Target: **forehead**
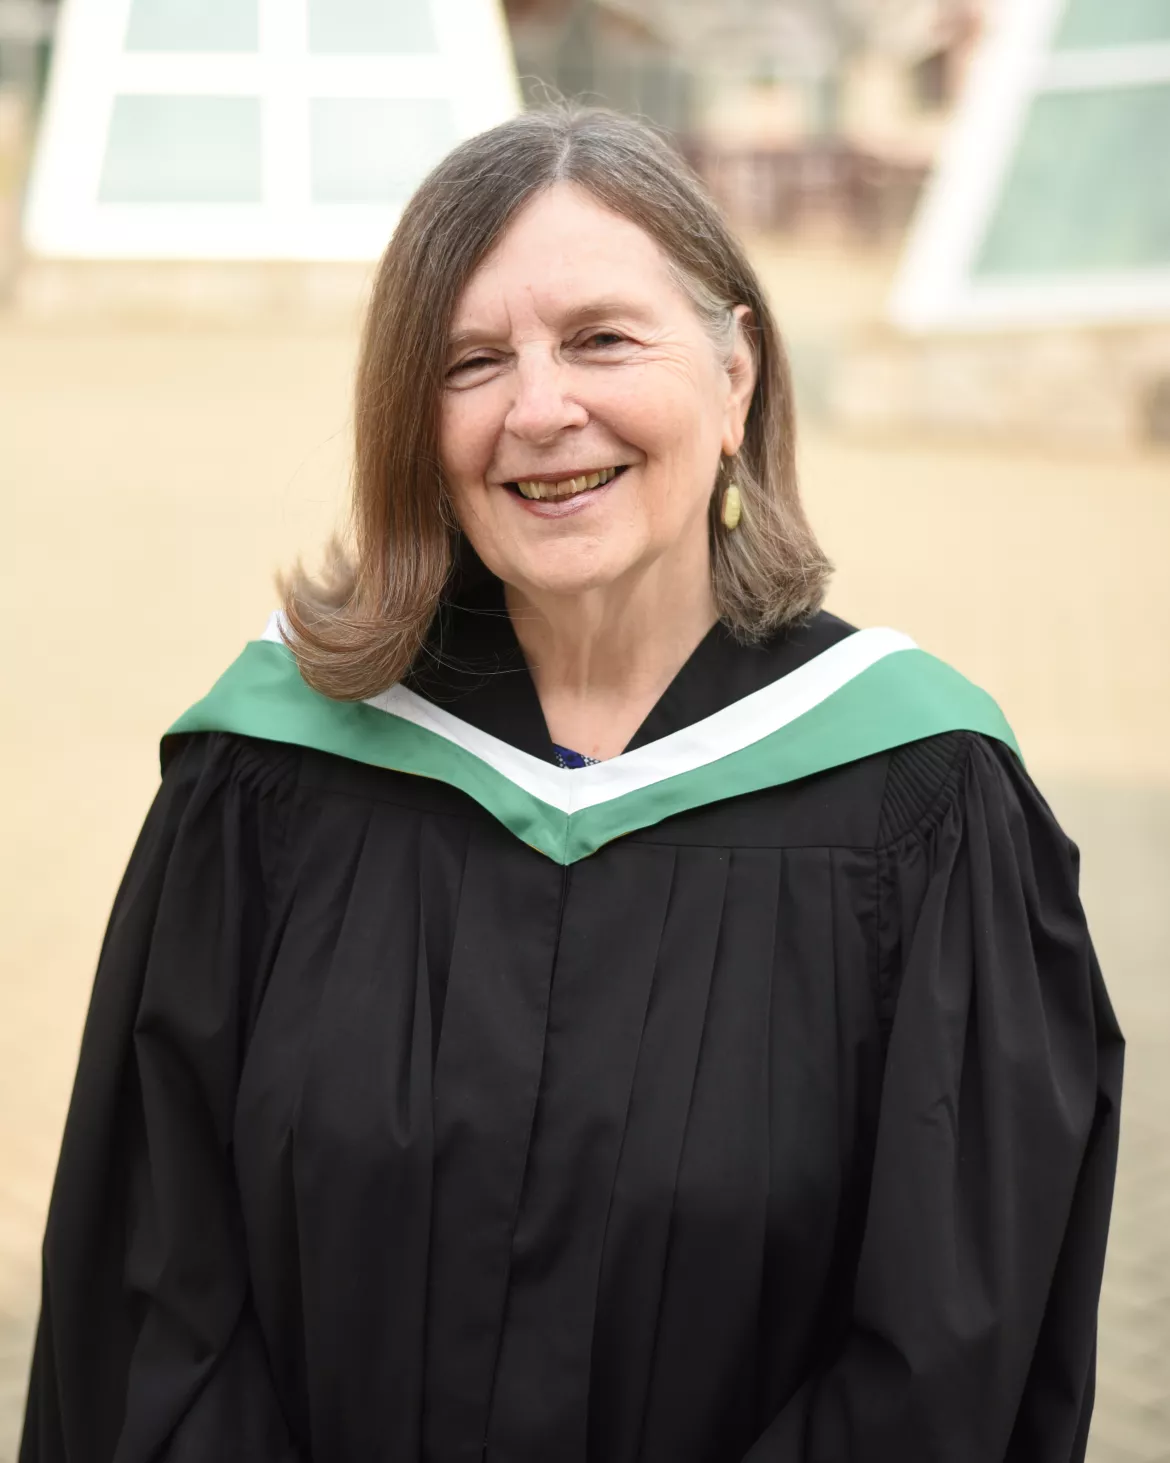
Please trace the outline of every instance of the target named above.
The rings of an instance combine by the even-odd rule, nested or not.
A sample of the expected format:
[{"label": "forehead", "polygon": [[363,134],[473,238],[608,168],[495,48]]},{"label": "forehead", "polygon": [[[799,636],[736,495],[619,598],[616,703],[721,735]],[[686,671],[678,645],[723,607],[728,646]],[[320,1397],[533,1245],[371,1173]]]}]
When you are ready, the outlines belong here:
[{"label": "forehead", "polygon": [[454,326],[459,329],[481,315],[531,306],[540,311],[571,308],[583,298],[619,296],[648,306],[686,303],[660,247],[636,223],[601,206],[585,192],[567,184],[557,184],[527,204],[513,220],[499,242],[474,271],[456,307]]}]

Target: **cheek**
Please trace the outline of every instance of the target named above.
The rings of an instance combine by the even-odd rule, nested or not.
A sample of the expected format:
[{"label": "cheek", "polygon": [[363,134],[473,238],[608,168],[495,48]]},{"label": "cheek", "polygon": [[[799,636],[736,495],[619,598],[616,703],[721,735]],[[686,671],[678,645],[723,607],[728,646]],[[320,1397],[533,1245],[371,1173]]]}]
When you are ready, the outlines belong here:
[{"label": "cheek", "polygon": [[456,520],[477,551],[487,560],[495,558],[494,547],[498,534],[491,512],[495,490],[486,488],[485,483],[498,435],[498,426],[476,392],[456,394],[444,401],[441,411],[439,439],[440,461],[449,498]]},{"label": "cheek", "polygon": [[488,403],[478,398],[478,393],[468,392],[445,397],[441,411],[439,439],[441,466],[453,492],[482,483],[491,455],[497,431]]},{"label": "cheek", "polygon": [[640,506],[642,513],[671,532],[705,508],[718,470],[722,426],[714,393],[703,393],[687,382],[685,390],[673,382],[674,390],[645,398],[637,407],[625,406],[625,434],[647,454],[648,467]]},{"label": "cheek", "polygon": [[711,441],[719,437],[721,403],[714,373],[704,369],[706,362],[686,363],[678,368],[657,363],[620,383],[620,389],[608,394],[602,411],[621,435],[652,457],[670,466],[673,471],[684,470],[698,456],[707,456]]}]

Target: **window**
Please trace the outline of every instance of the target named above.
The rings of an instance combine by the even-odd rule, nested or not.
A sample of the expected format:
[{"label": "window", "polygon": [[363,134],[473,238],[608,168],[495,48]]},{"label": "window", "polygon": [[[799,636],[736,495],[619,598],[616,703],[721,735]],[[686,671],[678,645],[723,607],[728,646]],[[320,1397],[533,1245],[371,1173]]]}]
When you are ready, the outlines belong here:
[{"label": "window", "polygon": [[435,160],[451,148],[456,137],[451,105],[447,100],[388,98],[313,98],[310,104],[311,185],[313,200],[320,203],[403,203]]},{"label": "window", "polygon": [[30,252],[56,258],[374,260],[381,254],[412,188],[453,144],[512,116],[520,106],[515,73],[500,0],[72,0],[61,8],[53,57],[53,78],[38,135],[25,203],[24,238]]},{"label": "window", "polygon": [[315,53],[360,55],[435,52],[437,44],[431,9],[424,0],[309,0],[308,17],[309,50]]},{"label": "window", "polygon": [[1170,42],[1170,4],[1165,0],[1069,0],[1055,37],[1054,50],[1086,49],[1157,42]]},{"label": "window", "polygon": [[1141,320],[1170,314],[1170,2],[1164,0],[1036,0],[1028,5],[1000,6],[959,109],[948,148],[929,187],[907,247],[890,307],[895,322],[909,329]]},{"label": "window", "polygon": [[975,274],[984,277],[1143,268],[1170,263],[1170,84],[1042,92],[1032,103],[992,219],[975,262]]},{"label": "window", "polygon": [[115,97],[98,195],[103,202],[146,203],[226,203],[259,202],[261,197],[260,104],[258,98],[145,95],[123,95]]},{"label": "window", "polygon": [[124,45],[128,51],[183,52],[255,52],[259,42],[258,0],[132,0]]}]

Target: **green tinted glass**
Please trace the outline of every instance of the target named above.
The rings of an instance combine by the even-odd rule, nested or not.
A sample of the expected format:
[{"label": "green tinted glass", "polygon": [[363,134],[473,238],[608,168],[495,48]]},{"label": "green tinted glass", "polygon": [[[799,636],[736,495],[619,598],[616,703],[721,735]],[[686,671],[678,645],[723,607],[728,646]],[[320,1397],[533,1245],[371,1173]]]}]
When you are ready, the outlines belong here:
[{"label": "green tinted glass", "polygon": [[1055,39],[1056,50],[1086,49],[1160,41],[1170,41],[1170,0],[1069,0]]},{"label": "green tinted glass", "polygon": [[456,134],[451,105],[445,98],[313,98],[310,103],[310,155],[312,199],[319,203],[362,203],[385,204],[404,201],[432,165],[455,144]]},{"label": "green tinted glass", "polygon": [[110,203],[248,203],[261,201],[261,129],[259,97],[242,97],[134,94],[115,97],[99,189],[99,200]]},{"label": "green tinted glass", "polygon": [[125,45],[131,51],[192,52],[227,52],[256,51],[258,47],[258,0],[132,0]]},{"label": "green tinted glass", "polygon": [[308,11],[309,48],[311,52],[339,54],[413,54],[436,51],[437,43],[430,11],[430,0],[309,0]]},{"label": "green tinted glass", "polygon": [[1165,84],[1042,93],[1034,98],[997,208],[976,258],[975,272],[979,277],[1117,270],[1170,264],[1170,85]]}]

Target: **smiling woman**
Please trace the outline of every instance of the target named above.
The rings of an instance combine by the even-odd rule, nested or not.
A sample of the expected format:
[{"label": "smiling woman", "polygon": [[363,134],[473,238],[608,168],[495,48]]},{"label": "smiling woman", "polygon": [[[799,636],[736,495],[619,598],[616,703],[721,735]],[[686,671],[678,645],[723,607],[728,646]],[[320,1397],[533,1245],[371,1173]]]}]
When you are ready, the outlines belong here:
[{"label": "smiling woman", "polygon": [[[792,386],[783,344],[753,268],[694,175],[655,133],[606,112],[522,116],[457,148],[428,178],[408,205],[375,281],[359,367],[352,550],[336,554],[325,586],[297,576],[285,601],[291,642],[306,680],[327,695],[357,700],[399,680],[417,659],[457,559],[475,553],[523,552],[546,563],[538,582],[585,589],[590,571],[615,578],[613,604],[638,576],[601,563],[610,554],[689,586],[671,618],[688,617],[673,653],[680,654],[693,626],[695,588],[710,584],[702,612],[751,640],[801,618],[820,605],[830,569],[807,524],[797,491]],[[560,483],[615,467],[635,468],[607,498],[605,530],[585,549],[601,500],[527,521],[507,483]],[[733,462],[743,515],[734,536],[722,529],[719,508]],[[533,501],[563,501],[559,488],[521,494]]]},{"label": "smiling woman", "polygon": [[[660,248],[635,223],[604,208],[578,187],[561,182],[528,203],[472,277],[456,305],[455,339],[476,342],[453,354],[440,414],[440,454],[457,521],[484,565],[504,584],[507,606],[529,660],[554,741],[602,758],[620,753],[689,653],[719,616],[711,578],[712,501],[720,463],[738,454],[757,376],[744,305],[726,307],[728,348],[720,352]],[[626,298],[605,298],[606,282],[621,278]],[[588,673],[600,656],[609,663],[607,676]],[[656,660],[657,675],[637,675]]]},{"label": "smiling woman", "polygon": [[387,250],[373,294],[358,378],[353,536],[325,585],[294,575],[283,611],[163,739],[164,779],[116,904],[95,985],[46,1233],[44,1294],[21,1463],[310,1463],[1081,1463],[1092,1408],[1095,1324],[1117,1140],[1122,1048],[1076,895],[1076,854],[1024,771],[1009,725],[989,697],[893,629],[857,630],[819,609],[828,573],[796,494],[791,390],[780,338],[751,266],[697,181],[654,133],[604,112],[524,116],[457,148],[420,187]]}]

